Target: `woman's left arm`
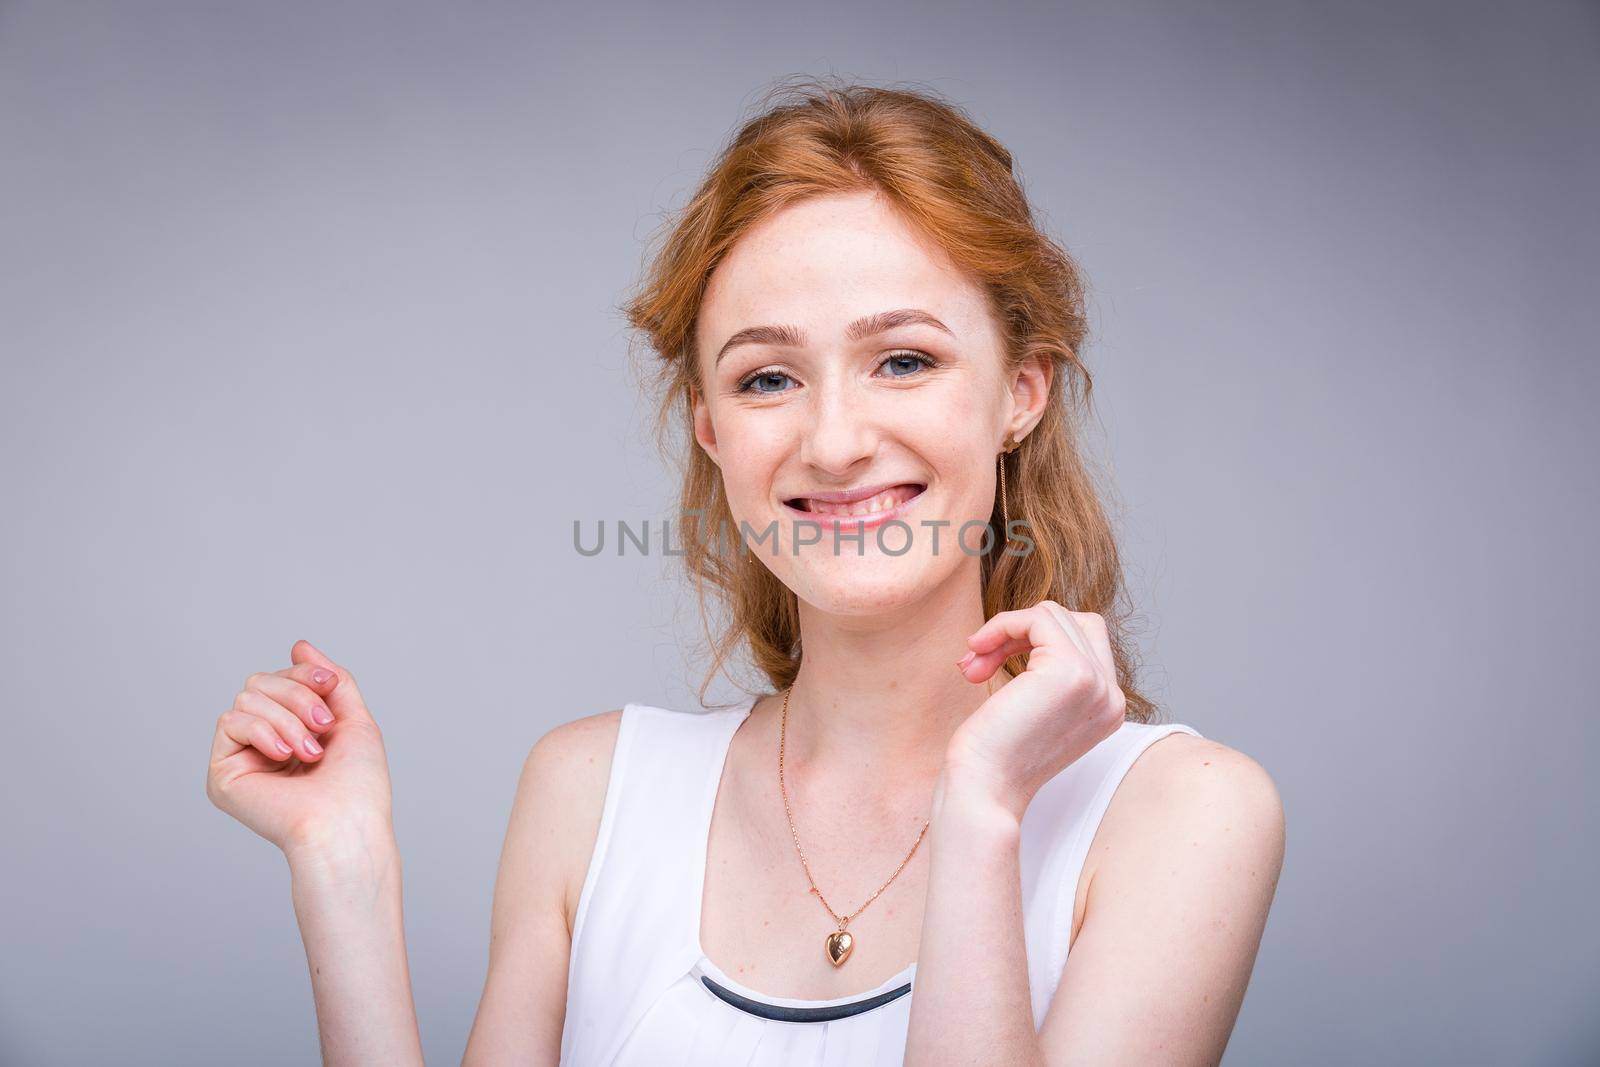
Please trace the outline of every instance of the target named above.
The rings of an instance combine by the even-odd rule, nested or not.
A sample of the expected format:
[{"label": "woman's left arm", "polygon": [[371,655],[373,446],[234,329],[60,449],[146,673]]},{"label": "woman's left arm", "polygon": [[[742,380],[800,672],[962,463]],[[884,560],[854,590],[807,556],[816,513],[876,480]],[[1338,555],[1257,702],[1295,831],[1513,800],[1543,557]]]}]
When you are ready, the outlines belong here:
[{"label": "woman's left arm", "polygon": [[1268,774],[1247,757],[1207,739],[1159,740],[1128,771],[1103,822],[1124,820],[1138,832],[1118,835],[1119,850],[1097,863],[1086,916],[1041,1030],[1034,1030],[1022,914],[1019,856],[1021,817],[1037,788],[1120,726],[1124,710],[1100,616],[1071,612],[1047,600],[1031,609],[998,614],[968,640],[974,652],[961,666],[969,680],[983,682],[1017,651],[1030,651],[1029,667],[994,695],[956,731],[935,796],[930,833],[930,872],[904,1063],[918,1067],[937,1064],[1217,1064],[1244,996],[1281,865],[1284,838],[1281,802]]}]

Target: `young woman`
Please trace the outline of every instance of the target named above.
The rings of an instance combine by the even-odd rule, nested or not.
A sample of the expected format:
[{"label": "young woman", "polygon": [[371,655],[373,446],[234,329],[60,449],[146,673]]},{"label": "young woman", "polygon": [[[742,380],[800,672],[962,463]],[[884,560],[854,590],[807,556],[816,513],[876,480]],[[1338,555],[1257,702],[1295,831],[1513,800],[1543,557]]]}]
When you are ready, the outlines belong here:
[{"label": "young woman", "polygon": [[[1137,685],[1117,606],[1126,598],[1114,540],[1078,443],[1090,392],[1081,281],[1070,258],[1036,227],[1007,151],[954,107],[925,93],[806,83],[775,100],[735,136],[668,234],[628,312],[662,362],[664,407],[690,437],[682,491],[684,562],[727,612],[709,677],[742,648],[772,688],[732,706],[692,712],[638,704],[560,725],[534,744],[522,772],[495,888],[488,973],[464,1064],[1216,1064],[1242,1001],[1281,867],[1284,817],[1273,781],[1255,761],[1178,723],[1161,724]],[[381,734],[351,672],[302,640],[284,669],[253,674],[218,724],[206,789],[213,802],[285,850],[308,959],[326,1063],[422,1063],[402,930],[401,876]]]}]

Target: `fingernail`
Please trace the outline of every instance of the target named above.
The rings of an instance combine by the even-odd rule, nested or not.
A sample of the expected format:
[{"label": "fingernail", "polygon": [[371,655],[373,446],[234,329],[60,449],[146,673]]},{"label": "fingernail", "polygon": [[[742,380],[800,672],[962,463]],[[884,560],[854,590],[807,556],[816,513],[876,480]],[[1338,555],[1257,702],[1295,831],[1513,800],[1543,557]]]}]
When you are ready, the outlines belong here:
[{"label": "fingernail", "polygon": [[284,754],[287,755],[292,754],[292,748],[279,738],[275,743],[277,748]]},{"label": "fingernail", "polygon": [[312,672],[311,678],[313,682],[317,684],[324,683],[334,676],[332,672],[325,669],[317,669]]},{"label": "fingernail", "polygon": [[958,668],[964,671],[976,655],[976,651],[970,651],[957,662]]},{"label": "fingernail", "polygon": [[307,737],[304,742],[304,748],[310,754],[315,755],[322,752],[322,748],[313,738]]},{"label": "fingernail", "polygon": [[314,722],[320,725],[325,725],[332,722],[333,718],[329,711],[321,705],[313,707],[311,714]]}]

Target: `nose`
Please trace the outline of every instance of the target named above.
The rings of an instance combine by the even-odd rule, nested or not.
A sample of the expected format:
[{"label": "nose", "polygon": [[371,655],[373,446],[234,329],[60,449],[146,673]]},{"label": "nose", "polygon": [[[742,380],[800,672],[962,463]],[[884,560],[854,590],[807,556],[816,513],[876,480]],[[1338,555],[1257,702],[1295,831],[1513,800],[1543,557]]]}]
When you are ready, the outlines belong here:
[{"label": "nose", "polygon": [[873,455],[878,447],[879,433],[866,400],[845,383],[836,379],[822,383],[813,394],[813,406],[801,437],[799,456],[802,462],[812,469],[842,479],[849,476],[854,466]]}]

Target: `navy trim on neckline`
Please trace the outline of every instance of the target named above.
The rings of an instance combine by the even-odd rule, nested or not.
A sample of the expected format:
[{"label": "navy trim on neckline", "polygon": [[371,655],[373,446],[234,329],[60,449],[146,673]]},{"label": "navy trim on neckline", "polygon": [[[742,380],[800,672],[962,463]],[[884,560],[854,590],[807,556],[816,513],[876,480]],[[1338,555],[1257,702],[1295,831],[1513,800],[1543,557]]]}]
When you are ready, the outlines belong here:
[{"label": "navy trim on neckline", "polygon": [[706,975],[701,975],[701,981],[715,996],[738,1009],[759,1017],[784,1022],[826,1022],[859,1014],[884,1005],[910,992],[912,987],[910,982],[880,994],[844,1004],[805,1008],[771,1004],[745,997],[722,986]]}]

